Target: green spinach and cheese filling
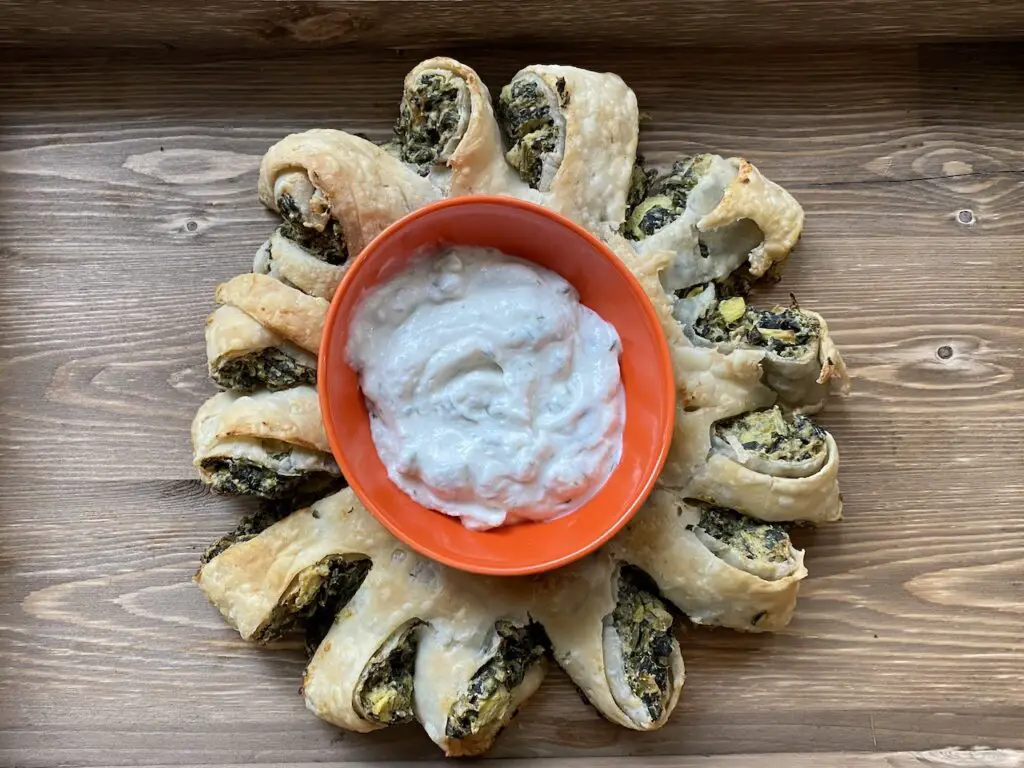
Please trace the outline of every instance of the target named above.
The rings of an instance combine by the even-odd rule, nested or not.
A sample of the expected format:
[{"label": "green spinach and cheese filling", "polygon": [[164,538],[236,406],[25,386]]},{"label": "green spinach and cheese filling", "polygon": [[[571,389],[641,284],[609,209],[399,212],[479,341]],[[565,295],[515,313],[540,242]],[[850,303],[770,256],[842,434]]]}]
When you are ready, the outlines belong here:
[{"label": "green spinach and cheese filling", "polygon": [[318,562],[300,571],[293,579],[264,623],[253,638],[258,642],[268,642],[297,630],[307,630],[307,652],[315,651],[338,613],[357,591],[370,568],[370,561],[365,559],[351,560],[342,555],[329,555]]},{"label": "green spinach and cheese filling", "polygon": [[448,70],[424,70],[413,79],[412,87],[406,87],[400,107],[400,115],[394,129],[395,141],[403,161],[416,167],[422,175],[427,175],[432,167],[445,164],[454,152],[466,131],[471,113],[470,91],[464,79]]},{"label": "green spinach and cheese filling", "polygon": [[813,475],[823,467],[828,457],[828,447],[825,431],[807,417],[798,414],[787,417],[778,406],[750,412],[717,422],[712,429],[712,451],[722,454],[754,471],[779,477],[799,478]]},{"label": "green spinach and cheese filling", "polygon": [[762,348],[783,359],[796,359],[817,351],[820,329],[817,319],[793,307],[779,307],[768,310],[760,310],[746,304],[743,298],[737,296],[720,302],[693,324],[695,334],[713,343],[745,347]]},{"label": "green spinach and cheese filling", "polygon": [[740,218],[715,228],[699,229],[700,222],[721,204],[726,191],[737,178],[737,165],[714,154],[700,154],[678,160],[667,173],[654,178],[644,199],[632,208],[621,230],[642,251],[668,250],[675,254],[674,259],[661,274],[662,284],[668,292],[679,292],[704,282],[728,280],[732,274],[743,268],[751,254],[764,241],[763,233],[752,220]]},{"label": "green spinach and cheese filling", "polygon": [[315,187],[304,172],[294,171],[281,175],[274,183],[275,206],[284,221],[278,230],[281,236],[298,245],[310,255],[327,264],[337,266],[346,263],[349,255],[340,223],[331,216],[329,203],[322,191]]},{"label": "green spinach and cheese filling", "polygon": [[511,145],[505,157],[526,184],[542,192],[548,192],[565,152],[565,120],[562,110],[568,106],[569,100],[564,78],[557,78],[553,88],[544,78],[534,73],[522,72],[502,89],[498,101],[497,118]]},{"label": "green spinach and cheese filling", "polygon": [[719,559],[733,567],[768,581],[780,580],[798,570],[799,564],[795,558],[788,533],[782,526],[762,522],[748,517],[734,510],[700,501],[688,500],[689,504],[700,508],[700,520],[692,529],[697,538]]},{"label": "green spinach and cheese filling", "polygon": [[542,631],[534,625],[522,626],[506,620],[501,620],[495,623],[496,641],[493,654],[475,673],[466,691],[458,698],[449,711],[445,729],[446,736],[451,739],[491,738],[505,725],[514,713],[516,703],[515,694],[530,672],[542,663],[545,652]]},{"label": "green spinach and cheese filling", "polygon": [[419,631],[423,624],[418,620],[410,620],[395,630],[373,655],[362,672],[355,688],[353,706],[357,714],[365,720],[383,725],[391,725],[411,722],[414,718],[413,695],[414,669]]},{"label": "green spinach and cheese filling", "polygon": [[216,493],[255,496],[267,499],[279,499],[313,487],[325,487],[339,473],[332,458],[315,451],[280,444],[276,441],[262,441],[265,455],[249,457],[213,456],[203,459],[198,465],[206,481]]},{"label": "green spinach and cheese filling", "polygon": [[272,391],[282,390],[301,385],[315,386],[317,380],[316,363],[314,357],[296,349],[287,350],[274,347],[267,347],[250,353],[227,359],[210,371],[211,376],[218,385],[226,389],[241,391],[252,391],[262,386]]},{"label": "green spinach and cheese filling", "polygon": [[[617,704],[638,722],[659,722],[671,699],[674,685],[673,656],[676,646],[672,630],[673,618],[643,573],[629,566],[623,566],[619,573],[615,610],[605,620],[606,665],[609,685]],[[635,711],[637,701],[646,711],[643,717]]]},{"label": "green spinach and cheese filling", "polygon": [[712,155],[703,154],[681,159],[674,164],[670,172],[650,182],[649,191],[642,201],[635,206],[624,225],[624,235],[637,242],[646,239],[682,216],[686,210],[688,196],[711,167]]},{"label": "green spinach and cheese filling", "polygon": [[235,306],[222,305],[207,319],[205,332],[209,375],[217,385],[225,389],[240,392],[250,392],[262,388],[277,391],[303,385],[315,386],[317,361],[313,354],[264,326],[257,320]]}]

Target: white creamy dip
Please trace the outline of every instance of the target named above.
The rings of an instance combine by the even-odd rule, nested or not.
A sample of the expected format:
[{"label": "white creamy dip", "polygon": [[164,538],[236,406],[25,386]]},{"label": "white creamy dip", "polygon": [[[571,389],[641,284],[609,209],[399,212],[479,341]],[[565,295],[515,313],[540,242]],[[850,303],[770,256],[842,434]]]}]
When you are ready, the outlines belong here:
[{"label": "white creamy dip", "polygon": [[457,245],[423,260],[367,294],[354,315],[347,350],[350,363],[358,373],[370,415],[374,443],[392,481],[421,505],[461,518],[467,528],[486,529],[523,520],[549,520],[577,509],[605,483],[621,457],[625,399],[619,367],[621,344],[615,328],[579,302],[576,290],[556,273],[492,249]]}]

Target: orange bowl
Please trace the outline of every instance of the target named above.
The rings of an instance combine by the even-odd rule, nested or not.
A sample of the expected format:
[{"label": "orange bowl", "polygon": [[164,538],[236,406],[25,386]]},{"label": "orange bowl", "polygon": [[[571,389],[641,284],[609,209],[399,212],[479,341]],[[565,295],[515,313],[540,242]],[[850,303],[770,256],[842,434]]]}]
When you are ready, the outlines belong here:
[{"label": "orange bowl", "polygon": [[[609,248],[581,227],[546,208],[512,198],[492,196],[468,196],[443,200],[415,211],[383,231],[353,262],[331,302],[320,347],[318,385],[323,418],[332,451],[350,486],[374,516],[400,540],[427,557],[462,570],[492,575],[516,575],[540,572],[568,564],[601,546],[623,527],[644,501],[664,465],[673,430],[675,390],[669,352],[656,315],[638,282]],[[365,293],[402,271],[413,257],[445,245],[488,246],[554,271],[574,285],[582,302],[615,327],[623,344],[620,365],[625,395],[626,413],[621,460],[603,487],[577,510],[551,521],[521,523],[484,531],[468,530],[458,519],[419,505],[391,481],[376,449],[357,373],[349,365],[346,352],[351,320]]]}]

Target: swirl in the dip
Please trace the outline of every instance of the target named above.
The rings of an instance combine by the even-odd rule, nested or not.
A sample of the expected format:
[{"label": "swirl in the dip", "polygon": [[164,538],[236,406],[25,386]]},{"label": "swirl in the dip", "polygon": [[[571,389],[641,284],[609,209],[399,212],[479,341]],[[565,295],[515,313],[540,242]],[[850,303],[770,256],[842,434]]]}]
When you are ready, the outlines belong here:
[{"label": "swirl in the dip", "polygon": [[348,348],[349,361],[358,372],[370,412],[373,440],[392,481],[420,504],[462,519],[467,528],[484,529],[524,520],[548,520],[575,510],[603,486],[620,459],[624,421],[624,395],[619,367],[620,341],[615,328],[580,303],[574,287],[553,272],[489,248],[457,246],[420,261],[367,295],[354,316]]}]

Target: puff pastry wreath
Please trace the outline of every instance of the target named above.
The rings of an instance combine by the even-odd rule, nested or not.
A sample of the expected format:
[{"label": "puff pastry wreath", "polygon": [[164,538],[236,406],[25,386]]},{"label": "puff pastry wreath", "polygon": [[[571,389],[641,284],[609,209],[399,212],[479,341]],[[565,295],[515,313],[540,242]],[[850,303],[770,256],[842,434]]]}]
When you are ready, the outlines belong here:
[{"label": "puff pastry wreath", "polygon": [[[790,621],[806,567],[789,537],[787,523],[821,524],[841,518],[837,443],[811,419],[832,392],[846,389],[846,369],[822,316],[798,307],[755,308],[745,300],[752,282],[777,273],[801,234],[804,213],[792,196],[743,159],[706,154],[680,158],[664,171],[648,169],[637,154],[638,113],[635,95],[619,77],[563,66],[527,66],[493,97],[474,70],[452,59],[434,58],[417,65],[406,78],[394,138],[382,147],[338,130],[318,129],[286,137],[270,149],[260,165],[259,198],[283,220],[257,252],[252,270],[216,288],[217,308],[206,322],[210,378],[223,389],[198,410],[192,432],[196,468],[213,491],[261,497],[264,505],[206,552],[195,581],[244,639],[262,643],[293,632],[304,633],[309,659],[301,690],[310,711],[341,728],[363,732],[416,721],[449,756],[483,753],[541,682],[550,659],[563,668],[590,704],[614,724],[642,731],[657,729],[671,716],[684,683],[683,658],[673,629],[681,620],[751,632],[780,630]],[[465,574],[422,558],[388,535],[346,487],[328,449],[316,399],[316,357],[327,304],[352,257],[393,220],[440,197],[482,192],[517,196],[551,207],[601,235],[638,278],[658,313],[672,352],[678,392],[677,432],[659,486],[626,529],[602,550],[568,567],[537,577],[496,579]]]}]

